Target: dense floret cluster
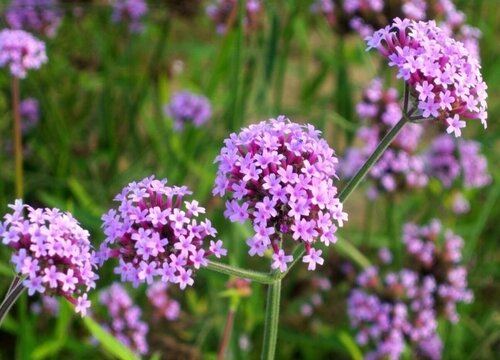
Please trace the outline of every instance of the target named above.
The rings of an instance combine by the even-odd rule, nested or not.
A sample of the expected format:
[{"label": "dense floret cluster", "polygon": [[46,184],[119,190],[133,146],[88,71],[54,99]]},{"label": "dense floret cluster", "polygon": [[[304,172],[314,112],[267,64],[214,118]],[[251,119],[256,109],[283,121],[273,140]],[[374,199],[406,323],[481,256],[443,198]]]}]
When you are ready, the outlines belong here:
[{"label": "dense floret cluster", "polygon": [[21,78],[25,78],[28,70],[35,69],[39,69],[43,64],[47,62],[47,58],[45,50],[45,44],[30,34],[22,30],[13,30],[5,29],[0,32],[0,67],[8,66],[11,73],[14,77]]},{"label": "dense floret cluster", "polygon": [[11,5],[6,9],[5,17],[8,24],[12,29],[20,29],[42,34],[51,37],[55,36],[62,20],[62,11],[59,9],[57,0],[12,0]]},{"label": "dense floret cluster", "polygon": [[70,213],[64,213],[57,209],[42,208],[36,209],[17,200],[14,205],[8,205],[14,211],[4,216],[4,220],[0,225],[0,235],[3,243],[14,250],[11,260],[18,275],[24,278],[23,283],[27,289],[30,296],[37,292],[46,295],[59,295],[63,296],[76,305],[76,311],[84,315],[90,306],[90,302],[87,298],[87,291],[95,287],[95,282],[98,277],[94,270],[96,268],[95,255],[90,244],[88,231],[82,229]]},{"label": "dense floret cluster", "polygon": [[193,269],[197,269],[208,264],[207,256],[213,255],[217,257],[224,256],[227,252],[222,247],[222,240],[210,241],[209,249],[204,249],[208,238],[215,238],[216,232],[209,220],[199,218],[206,210],[195,200],[185,202],[184,197],[192,193],[186,187],[166,186],[167,180],[158,180],[151,176],[139,182],[131,182],[114,200],[120,203],[118,210],[112,209],[102,217],[104,233],[107,237],[99,249],[98,258],[101,263],[112,257],[119,258],[119,264],[115,269],[115,273],[121,275],[121,281],[131,282],[135,287],[142,283],[152,284],[155,278],[160,277],[162,282],[178,284],[181,290],[193,284]]},{"label": "dense floret cluster", "polygon": [[148,13],[148,8],[147,3],[143,0],[115,0],[113,10],[112,18],[113,22],[118,22],[128,23],[129,29],[132,32],[138,32],[142,31],[144,26],[142,22],[144,17]]},{"label": "dense floret cluster", "polygon": [[461,135],[461,129],[466,126],[465,119],[480,119],[485,129],[487,116],[486,91],[487,87],[483,80],[478,59],[471,55],[462,43],[451,38],[443,30],[436,26],[435,21],[419,22],[396,18],[393,23],[367,37],[368,49],[377,48],[381,54],[389,60],[389,66],[397,67],[398,73],[397,77],[403,79],[409,87],[411,95],[422,118],[430,118],[439,120],[446,124],[448,133],[453,133],[457,137]]},{"label": "dense floret cluster", "polygon": [[308,264],[308,270],[314,270],[317,264],[323,264],[322,251],[313,248],[317,240],[327,245],[336,241],[335,231],[348,219],[337,196],[337,191],[332,178],[336,176],[335,167],[338,161],[328,143],[319,136],[320,132],[311,125],[300,125],[292,122],[284,116],[246,127],[238,134],[231,134],[215,161],[219,166],[213,194],[223,196],[228,193],[232,196],[226,203],[225,215],[230,221],[243,223],[249,218],[255,231],[255,235],[247,240],[250,255],[263,256],[267,249],[274,250],[272,268],[285,272],[288,263],[292,261],[292,256],[286,254],[281,245],[286,246],[289,240],[304,244],[307,254],[302,260]]}]

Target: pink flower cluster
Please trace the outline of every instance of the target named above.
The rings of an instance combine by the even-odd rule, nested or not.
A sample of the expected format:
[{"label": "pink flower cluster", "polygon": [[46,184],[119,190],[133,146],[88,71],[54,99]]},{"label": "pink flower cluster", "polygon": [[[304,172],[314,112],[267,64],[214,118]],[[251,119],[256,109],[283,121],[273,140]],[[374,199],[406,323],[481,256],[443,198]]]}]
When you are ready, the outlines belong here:
[{"label": "pink flower cluster", "polygon": [[322,251],[314,249],[314,244],[318,240],[328,246],[336,241],[335,233],[338,227],[348,218],[339,199],[332,178],[336,176],[335,167],[338,161],[333,151],[325,140],[321,139],[317,130],[311,125],[300,125],[292,122],[283,116],[246,127],[238,134],[231,134],[215,161],[219,166],[213,194],[223,196],[228,192],[232,196],[226,203],[225,217],[231,221],[244,223],[248,218],[252,223],[256,234],[247,240],[250,255],[263,256],[267,249],[274,250],[272,268],[285,272],[288,264],[294,259],[281,248],[281,240],[285,240],[284,245],[290,240],[299,243],[304,243],[307,254],[303,259],[309,270],[314,270],[317,264],[323,264]]},{"label": "pink flower cluster", "polygon": [[28,70],[35,69],[39,69],[43,64],[47,62],[47,58],[45,50],[45,44],[30,34],[22,30],[13,30],[5,29],[0,32],[0,67],[8,66],[11,73],[14,77],[21,78],[25,78]]},{"label": "pink flower cluster", "polygon": [[449,230],[444,231],[441,224],[438,220],[432,220],[429,225],[420,227],[411,223],[405,225],[404,229],[403,238],[407,251],[414,260],[414,264],[418,265],[422,270],[433,275],[437,281],[437,297],[439,302],[442,303],[446,316],[450,321],[454,322],[458,321],[458,315],[456,311],[456,304],[460,302],[470,303],[473,298],[473,294],[467,287],[467,271],[465,267],[461,265],[462,255],[463,239]]},{"label": "pink flower cluster", "polygon": [[106,307],[105,318],[101,322],[104,329],[108,331],[118,340],[139,355],[145,355],[148,351],[148,345],[146,337],[149,329],[147,324],[141,320],[142,312],[141,308],[135,305],[125,289],[118,283],[113,283],[110,287],[101,291],[99,298],[99,302]]},{"label": "pink flower cluster", "polygon": [[171,298],[168,293],[168,284],[161,282],[156,282],[149,286],[146,293],[149,302],[154,306],[154,313],[155,317],[159,318],[163,318],[169,321],[173,321],[179,319],[180,310],[180,306],[179,302]]},{"label": "pink flower cluster", "polygon": [[368,49],[377,48],[381,54],[389,60],[389,65],[398,68],[398,78],[402,78],[408,84],[412,96],[416,102],[416,107],[420,112],[422,118],[431,118],[440,120],[447,125],[447,133],[453,133],[457,137],[461,135],[461,129],[466,126],[464,119],[479,119],[486,129],[487,109],[486,99],[487,95],[487,87],[483,80],[478,59],[471,55],[462,43],[451,38],[432,21],[427,22],[396,18],[393,23],[367,37]]},{"label": "pink flower cluster", "polygon": [[[216,32],[219,34],[225,34],[238,19],[238,0],[216,0],[207,6],[206,11],[208,16],[216,25]],[[246,0],[245,2],[246,8],[243,27],[244,26],[247,31],[251,30],[257,27],[259,23],[259,15],[262,9],[262,5],[260,0]]]},{"label": "pink flower cluster", "polygon": [[57,4],[57,0],[12,0],[12,1],[5,14],[6,20],[10,27],[14,29],[22,29],[39,33],[52,37],[56,35],[58,29],[62,19],[62,13]]},{"label": "pink flower cluster", "polygon": [[145,0],[117,0],[114,2],[113,13],[112,18],[113,22],[123,22],[129,24],[129,30],[132,32],[139,32],[143,30],[143,25],[141,21],[148,11],[148,7]]},{"label": "pink flower cluster", "polygon": [[[15,251],[11,258],[17,273],[24,278],[23,283],[26,287],[30,296],[37,292],[47,295],[61,295],[77,306],[75,310],[84,316],[91,303],[87,298],[87,291],[95,287],[95,282],[98,277],[93,270],[96,266],[94,253],[89,240],[89,233],[80,227],[78,223],[70,213],[64,213],[57,209],[35,209],[17,200],[14,205],[9,205],[13,212],[5,215],[4,220],[0,225],[0,234],[3,244],[10,246]],[[27,209],[27,216],[22,213]]]},{"label": "pink flower cluster", "polygon": [[198,95],[187,91],[176,92],[172,97],[171,101],[164,109],[165,113],[174,119],[174,129],[179,131],[183,129],[186,124],[192,123],[195,127],[199,127],[207,122],[210,118],[212,114],[212,108],[209,99],[202,95]]},{"label": "pink flower cluster", "polygon": [[186,187],[166,187],[167,180],[158,180],[151,176],[139,182],[131,182],[114,200],[120,203],[118,210],[112,209],[102,217],[104,233],[107,237],[100,247],[98,254],[99,261],[102,263],[111,257],[119,258],[119,264],[114,271],[121,276],[121,280],[131,282],[135,287],[142,283],[152,284],[155,278],[160,277],[164,283],[177,283],[182,290],[193,284],[193,268],[197,269],[208,264],[207,256],[213,255],[217,257],[224,256],[227,252],[222,247],[222,240],[210,241],[209,250],[202,249],[207,239],[215,237],[216,231],[208,219],[198,219],[199,215],[205,213],[205,209],[196,201],[183,201],[184,197],[191,193]]}]

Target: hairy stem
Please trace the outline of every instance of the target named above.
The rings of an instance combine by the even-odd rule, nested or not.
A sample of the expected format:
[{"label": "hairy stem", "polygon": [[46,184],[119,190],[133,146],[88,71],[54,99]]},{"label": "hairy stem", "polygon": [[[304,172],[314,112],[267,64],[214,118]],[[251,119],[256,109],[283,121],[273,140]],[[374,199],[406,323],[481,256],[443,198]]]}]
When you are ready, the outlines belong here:
[{"label": "hairy stem", "polygon": [[6,316],[13,305],[17,300],[26,288],[25,287],[22,283],[23,282],[19,282],[7,295],[5,299],[0,307],[0,328]]},{"label": "hairy stem", "polygon": [[281,279],[279,279],[269,285],[268,290],[266,305],[264,336],[263,345],[261,355],[261,359],[274,359],[278,334],[278,330],[280,306],[281,286]]},{"label": "hairy stem", "polygon": [[210,260],[208,264],[207,268],[214,271],[221,273],[251,280],[259,283],[266,284],[271,284],[276,281],[277,278],[271,274],[264,273],[251,270],[244,269]]}]

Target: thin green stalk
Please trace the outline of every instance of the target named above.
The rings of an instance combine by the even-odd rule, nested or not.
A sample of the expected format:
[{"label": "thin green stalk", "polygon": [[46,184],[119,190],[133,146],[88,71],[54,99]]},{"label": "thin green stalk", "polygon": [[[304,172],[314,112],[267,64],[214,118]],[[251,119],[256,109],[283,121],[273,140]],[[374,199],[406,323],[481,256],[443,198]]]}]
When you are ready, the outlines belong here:
[{"label": "thin green stalk", "polygon": [[251,270],[244,269],[214,261],[209,261],[207,268],[214,271],[228,275],[234,276],[247,279],[263,284],[271,284],[275,282],[277,278],[273,275],[255,271]]},{"label": "thin green stalk", "polygon": [[14,127],[13,127],[15,161],[15,184],[16,198],[22,199],[24,191],[23,188],[23,160],[22,137],[21,129],[20,106],[20,88],[19,79],[13,75],[12,80],[12,101],[14,120]]},{"label": "thin green stalk", "polygon": [[280,279],[269,285],[268,290],[266,305],[264,335],[263,346],[261,354],[261,359],[274,359],[278,334],[278,330],[280,307],[281,285],[281,279]]},{"label": "thin green stalk", "polygon": [[26,288],[25,287],[22,283],[18,283],[6,297],[4,301],[0,307],[0,329],[3,322],[9,311],[13,305],[21,295]]}]

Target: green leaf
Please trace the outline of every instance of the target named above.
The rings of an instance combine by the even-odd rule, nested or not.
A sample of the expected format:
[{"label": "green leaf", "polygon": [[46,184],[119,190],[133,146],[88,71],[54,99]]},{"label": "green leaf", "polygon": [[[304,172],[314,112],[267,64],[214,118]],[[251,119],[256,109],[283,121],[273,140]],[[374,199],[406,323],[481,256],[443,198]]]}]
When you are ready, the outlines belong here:
[{"label": "green leaf", "polygon": [[96,322],[88,316],[83,318],[83,322],[89,331],[101,344],[109,353],[122,360],[136,360],[140,358],[131,350],[126,346],[119,341],[113,336],[105,330]]},{"label": "green leaf", "polygon": [[351,335],[344,331],[341,331],[338,336],[338,337],[340,341],[345,347],[347,349],[353,360],[361,360],[363,359],[363,355],[361,351],[356,343],[353,339]]}]

